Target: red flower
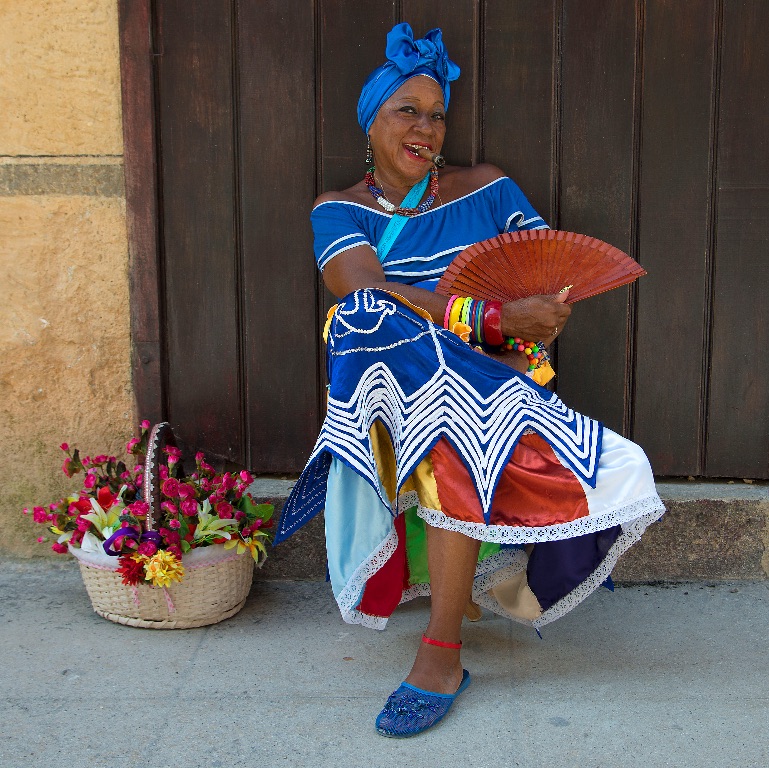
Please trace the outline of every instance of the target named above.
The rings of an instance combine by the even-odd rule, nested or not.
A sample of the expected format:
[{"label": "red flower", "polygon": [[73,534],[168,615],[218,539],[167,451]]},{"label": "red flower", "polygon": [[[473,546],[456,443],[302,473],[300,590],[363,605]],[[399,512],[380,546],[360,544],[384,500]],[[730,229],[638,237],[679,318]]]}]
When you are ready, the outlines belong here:
[{"label": "red flower", "polygon": [[87,514],[93,511],[90,501],[90,497],[84,496],[79,499],[75,503],[70,504],[69,513],[73,515],[72,508],[73,506],[77,512],[74,514]]},{"label": "red flower", "polygon": [[121,556],[119,559],[119,566],[117,570],[122,576],[122,583],[125,585],[134,586],[144,581],[144,562],[135,560],[132,556]]},{"label": "red flower", "polygon": [[97,500],[102,509],[105,511],[109,510],[116,500],[117,496],[111,492],[106,485],[98,490],[97,495]]}]

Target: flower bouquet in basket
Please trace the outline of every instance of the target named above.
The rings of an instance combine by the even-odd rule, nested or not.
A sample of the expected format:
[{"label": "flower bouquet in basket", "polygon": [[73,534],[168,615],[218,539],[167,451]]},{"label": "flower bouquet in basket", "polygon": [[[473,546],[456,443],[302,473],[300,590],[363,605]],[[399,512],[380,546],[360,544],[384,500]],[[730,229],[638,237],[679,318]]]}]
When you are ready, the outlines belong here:
[{"label": "flower bouquet in basket", "polygon": [[257,504],[247,490],[254,478],[246,471],[217,473],[200,452],[195,456],[196,468],[188,477],[182,475],[181,452],[176,446],[170,426],[164,422],[151,428],[147,421],[141,423],[141,436],[130,440],[125,449],[138,462],[132,469],[112,456],[83,457],[65,443],[61,446],[67,455],[62,469],[69,478],[84,473],[83,487],[77,493],[43,507],[33,507],[33,521],[46,525],[57,538],[52,547],[54,551],[75,555],[95,611],[109,620],[134,626],[162,628],[185,628],[215,623],[235,614],[243,606],[251,586],[254,565],[261,566],[267,554],[273,510],[272,504]]}]

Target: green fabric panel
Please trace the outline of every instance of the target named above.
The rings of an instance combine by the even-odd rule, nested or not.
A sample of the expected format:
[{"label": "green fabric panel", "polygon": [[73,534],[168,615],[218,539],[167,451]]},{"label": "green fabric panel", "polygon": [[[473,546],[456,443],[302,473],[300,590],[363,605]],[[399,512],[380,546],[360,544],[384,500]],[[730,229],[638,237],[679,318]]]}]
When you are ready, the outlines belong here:
[{"label": "green fabric panel", "polygon": [[[409,572],[409,585],[430,583],[427,556],[427,545],[426,524],[417,514],[417,506],[405,510],[406,542],[406,553]],[[496,543],[482,542],[480,547],[478,561],[480,562],[500,551],[501,545]]]},{"label": "green fabric panel", "polygon": [[406,553],[409,572],[409,584],[429,583],[429,574],[427,560],[427,547],[426,526],[424,522],[417,514],[417,507],[415,506],[405,511],[406,537]]},{"label": "green fabric panel", "polygon": [[500,551],[501,545],[497,543],[487,542],[482,542],[480,547],[478,561],[480,562],[489,557],[495,554]]}]

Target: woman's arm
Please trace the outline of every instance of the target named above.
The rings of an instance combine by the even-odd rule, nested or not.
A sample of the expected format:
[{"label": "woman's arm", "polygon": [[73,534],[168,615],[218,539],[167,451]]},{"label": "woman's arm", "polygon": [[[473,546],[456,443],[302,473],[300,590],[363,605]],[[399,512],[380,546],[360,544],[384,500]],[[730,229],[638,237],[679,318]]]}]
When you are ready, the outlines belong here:
[{"label": "woman's arm", "polygon": [[323,272],[325,286],[336,296],[340,298],[356,290],[367,288],[374,288],[397,293],[412,303],[426,310],[432,317],[436,324],[442,325],[445,312],[448,301],[448,297],[420,288],[399,283],[387,281],[381,264],[372,248],[362,245],[346,251],[333,258],[326,266]]},{"label": "woman's arm", "polygon": [[[417,287],[387,281],[383,269],[372,248],[362,245],[346,251],[333,258],[326,266],[323,272],[324,283],[333,294],[340,298],[356,290],[367,288],[374,288],[394,292],[429,312],[436,324],[442,325],[448,301],[448,297]],[[562,330],[572,309],[564,303],[567,294],[559,296],[533,296],[504,304],[502,314],[502,331],[507,336],[517,336],[531,341],[544,340],[549,344],[555,337],[554,329]]]}]

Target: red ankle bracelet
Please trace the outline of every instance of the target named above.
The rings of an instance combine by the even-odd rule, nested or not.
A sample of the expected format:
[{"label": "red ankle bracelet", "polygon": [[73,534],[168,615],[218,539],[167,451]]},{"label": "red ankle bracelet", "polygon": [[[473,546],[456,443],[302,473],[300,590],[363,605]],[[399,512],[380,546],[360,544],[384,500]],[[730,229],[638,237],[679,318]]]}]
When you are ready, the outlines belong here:
[{"label": "red ankle bracelet", "polygon": [[454,649],[461,649],[463,643],[453,643],[445,642],[437,640],[430,638],[423,634],[422,638],[422,642],[440,647]]}]

